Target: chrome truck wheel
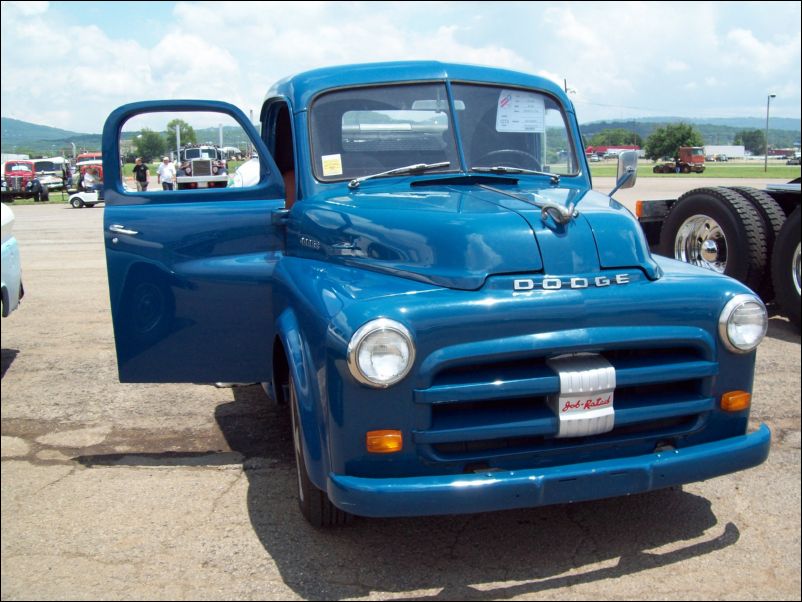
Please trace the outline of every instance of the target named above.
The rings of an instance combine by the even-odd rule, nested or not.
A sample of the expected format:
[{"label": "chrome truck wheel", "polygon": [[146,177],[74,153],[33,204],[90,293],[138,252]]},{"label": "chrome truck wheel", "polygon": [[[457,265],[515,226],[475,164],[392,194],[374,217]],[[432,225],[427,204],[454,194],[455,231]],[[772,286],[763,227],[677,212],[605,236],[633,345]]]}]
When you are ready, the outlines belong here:
[{"label": "chrome truck wheel", "polygon": [[674,257],[679,260],[724,274],[726,268],[727,258],[727,239],[720,225],[713,219],[706,215],[694,215],[685,221],[680,227],[675,238],[674,247]]},{"label": "chrome truck wheel", "polygon": [[663,224],[659,246],[661,254],[733,277],[755,290],[759,287],[767,266],[766,231],[764,221],[753,205],[739,193],[726,188],[699,188],[684,194],[673,205]]}]

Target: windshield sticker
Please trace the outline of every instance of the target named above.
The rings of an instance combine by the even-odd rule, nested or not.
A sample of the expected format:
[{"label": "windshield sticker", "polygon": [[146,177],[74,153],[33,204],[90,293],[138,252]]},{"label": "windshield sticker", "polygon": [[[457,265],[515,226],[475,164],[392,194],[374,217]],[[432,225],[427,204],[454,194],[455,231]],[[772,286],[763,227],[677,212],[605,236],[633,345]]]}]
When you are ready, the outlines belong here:
[{"label": "windshield sticker", "polygon": [[343,174],[341,154],[335,154],[331,155],[321,156],[323,173],[324,177],[334,176],[338,176]]},{"label": "windshield sticker", "polygon": [[496,132],[529,133],[545,133],[545,105],[543,97],[535,93],[511,90],[501,90],[497,106],[496,127]]}]

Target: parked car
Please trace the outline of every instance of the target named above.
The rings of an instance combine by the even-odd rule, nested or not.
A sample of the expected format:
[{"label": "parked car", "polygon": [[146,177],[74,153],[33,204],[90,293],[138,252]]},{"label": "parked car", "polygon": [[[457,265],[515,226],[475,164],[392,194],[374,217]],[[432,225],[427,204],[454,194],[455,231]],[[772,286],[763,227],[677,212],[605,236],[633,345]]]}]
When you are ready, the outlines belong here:
[{"label": "parked car", "polygon": [[789,159],[786,161],[786,165],[800,165],[800,157],[796,156],[798,157],[793,157]]},{"label": "parked car", "polygon": [[21,278],[20,256],[17,241],[13,234],[14,216],[13,212],[6,204],[1,204],[2,212],[2,318],[8,317],[18,306],[20,301],[24,295],[24,290]]}]

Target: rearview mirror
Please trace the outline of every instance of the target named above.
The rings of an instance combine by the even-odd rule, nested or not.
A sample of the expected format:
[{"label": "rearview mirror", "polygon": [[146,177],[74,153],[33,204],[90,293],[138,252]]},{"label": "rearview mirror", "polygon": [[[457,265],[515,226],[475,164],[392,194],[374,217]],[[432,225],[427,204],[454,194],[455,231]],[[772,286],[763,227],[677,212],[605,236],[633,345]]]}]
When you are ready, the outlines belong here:
[{"label": "rearview mirror", "polygon": [[617,175],[615,188],[610,192],[610,196],[620,189],[634,187],[637,178],[638,156],[637,151],[623,151],[618,156]]}]

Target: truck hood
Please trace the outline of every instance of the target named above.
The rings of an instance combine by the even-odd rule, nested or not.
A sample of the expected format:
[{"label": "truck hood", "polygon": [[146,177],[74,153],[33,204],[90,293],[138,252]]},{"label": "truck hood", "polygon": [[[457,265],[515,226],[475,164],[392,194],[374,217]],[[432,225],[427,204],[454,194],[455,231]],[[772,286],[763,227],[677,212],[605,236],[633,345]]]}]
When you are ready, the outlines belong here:
[{"label": "truck hood", "polygon": [[[288,229],[287,249],[290,254],[344,263],[454,289],[477,290],[491,275],[540,273],[553,276],[592,275],[606,269],[639,269],[652,279],[658,278],[659,268],[651,257],[639,224],[622,205],[601,194],[567,187],[529,187],[499,179],[492,184],[465,184],[428,180],[406,189],[396,189],[391,192],[374,192],[369,189],[295,204]],[[546,202],[567,206],[574,203],[579,214],[564,226],[542,218],[540,204]]]}]

